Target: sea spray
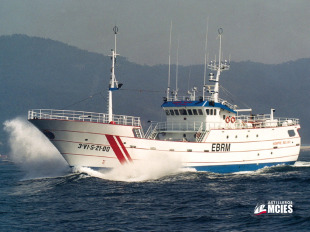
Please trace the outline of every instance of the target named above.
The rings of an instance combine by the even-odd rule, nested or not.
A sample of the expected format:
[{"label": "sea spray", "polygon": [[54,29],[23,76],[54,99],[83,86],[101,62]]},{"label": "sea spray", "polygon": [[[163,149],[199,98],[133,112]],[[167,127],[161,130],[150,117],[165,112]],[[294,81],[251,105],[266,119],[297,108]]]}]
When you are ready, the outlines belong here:
[{"label": "sea spray", "polygon": [[30,123],[24,119],[19,117],[14,119],[5,121],[4,124],[4,130],[8,133],[9,137],[10,154],[10,159],[22,168],[26,173],[26,179],[58,176],[68,172],[69,169],[68,166],[63,158],[56,149],[41,132]]},{"label": "sea spray", "polygon": [[136,182],[152,180],[158,179],[165,176],[178,173],[183,171],[181,168],[181,161],[177,157],[166,154],[162,154],[160,155],[156,154],[145,157],[147,159],[141,160],[136,160],[132,163],[121,165],[109,171],[96,171],[90,168],[82,167],[75,167],[72,171],[77,172],[85,173],[91,176],[104,179],[116,181],[132,182]]},{"label": "sea spray", "polygon": [[310,162],[301,161],[297,161],[293,166],[294,167],[310,167]]}]

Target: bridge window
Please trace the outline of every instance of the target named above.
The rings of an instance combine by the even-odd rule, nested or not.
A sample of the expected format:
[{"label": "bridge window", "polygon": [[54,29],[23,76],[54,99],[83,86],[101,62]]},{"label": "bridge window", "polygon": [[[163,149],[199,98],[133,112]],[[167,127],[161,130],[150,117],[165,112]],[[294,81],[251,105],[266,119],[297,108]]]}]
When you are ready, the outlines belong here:
[{"label": "bridge window", "polygon": [[206,109],[206,114],[209,115],[217,115],[217,110],[215,109]]},{"label": "bridge window", "polygon": [[294,137],[296,135],[294,130],[288,130],[288,133],[290,137]]},{"label": "bridge window", "polygon": [[193,115],[192,110],[190,109],[187,110],[188,114],[189,115]]},{"label": "bridge window", "polygon": [[193,109],[193,113],[194,115],[198,115],[198,113],[196,109]]},{"label": "bridge window", "polygon": [[176,109],[174,110],[175,114],[175,115],[179,115],[179,111]]},{"label": "bridge window", "polygon": [[174,110],[170,110],[170,114],[173,115],[174,115]]},{"label": "bridge window", "polygon": [[198,113],[199,115],[203,115],[202,109],[198,109]]},{"label": "bridge window", "polygon": [[169,110],[165,110],[166,114],[166,115],[170,115],[170,111]]},{"label": "bridge window", "polygon": [[180,109],[180,114],[183,115],[187,115],[187,113],[186,109]]}]

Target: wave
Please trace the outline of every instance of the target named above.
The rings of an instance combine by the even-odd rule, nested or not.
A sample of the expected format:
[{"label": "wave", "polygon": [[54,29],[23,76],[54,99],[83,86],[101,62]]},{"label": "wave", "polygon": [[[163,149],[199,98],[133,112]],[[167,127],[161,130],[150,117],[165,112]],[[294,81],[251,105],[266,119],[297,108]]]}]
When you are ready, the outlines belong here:
[{"label": "wave", "polygon": [[74,167],[72,171],[79,173],[85,173],[90,176],[113,181],[134,182],[139,182],[159,179],[166,176],[186,171],[181,168],[181,162],[174,157],[169,157],[166,153],[161,159],[161,155],[151,156],[146,160],[141,161],[137,161],[134,163],[124,165],[114,168],[110,171],[102,170],[97,171],[87,167]]},{"label": "wave", "polygon": [[302,161],[298,161],[292,166],[297,167],[310,167],[310,162]]},{"label": "wave", "polygon": [[[184,178],[185,180],[189,179],[198,178],[197,174],[200,174],[206,176],[210,179],[215,179],[223,177],[244,176],[254,176],[275,174],[278,173],[297,171],[296,168],[305,167],[310,167],[310,162],[297,161],[294,165],[290,165],[280,164],[278,165],[265,167],[254,171],[244,171],[224,174],[208,172],[198,172],[194,169],[181,167],[180,161],[177,166],[175,160],[170,160],[170,162],[160,162],[154,159],[154,162],[147,162],[147,164],[143,162],[139,164],[133,164],[121,166],[110,171],[102,170],[97,171],[90,168],[84,167],[76,167],[72,170],[77,173],[83,173],[87,174],[87,177],[94,177],[113,181],[136,182],[155,180],[163,178],[162,180],[167,181],[179,180]],[[196,173],[196,175],[192,174]]]},{"label": "wave", "polygon": [[25,173],[25,179],[32,179],[46,177],[52,177],[61,176],[69,172],[70,170],[66,162],[61,155],[57,150],[42,133],[29,122],[23,118],[18,117],[11,120],[4,121],[4,130],[8,133],[9,137],[9,144],[10,150],[9,155],[11,160],[22,169]]}]

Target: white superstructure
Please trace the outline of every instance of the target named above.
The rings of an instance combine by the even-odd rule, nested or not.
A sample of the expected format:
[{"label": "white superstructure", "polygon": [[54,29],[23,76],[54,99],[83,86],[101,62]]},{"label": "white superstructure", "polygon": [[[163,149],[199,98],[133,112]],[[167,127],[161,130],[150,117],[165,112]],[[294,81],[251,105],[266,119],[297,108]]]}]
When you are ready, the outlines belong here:
[{"label": "white superstructure", "polygon": [[[196,97],[196,88],[189,92],[189,96],[180,97],[175,94],[170,97],[170,79],[168,83],[168,90],[162,106],[167,118],[166,122],[152,123],[144,134],[139,117],[112,114],[112,92],[122,87],[116,80],[114,72],[114,65],[116,57],[116,35],[118,30],[115,26],[115,47],[112,51],[112,65],[109,91],[108,114],[79,111],[53,110],[29,110],[28,119],[46,135],[67,161],[70,166],[83,166],[101,168],[112,168],[122,165],[136,162],[157,156],[161,159],[166,156],[174,157],[181,162],[183,167],[190,167],[200,171],[227,172],[254,170],[267,166],[282,164],[294,164],[300,153],[299,119],[276,118],[272,108],[270,114],[258,115],[251,115],[251,109],[240,109],[224,100],[219,98],[219,84],[221,72],[229,69],[230,65],[227,61],[222,62],[221,41],[222,29],[219,29],[220,48],[218,61],[212,61],[208,66],[211,70],[216,71],[216,75],[210,74],[210,81],[215,85],[203,85],[203,97]],[[210,95],[206,96],[205,89]],[[240,114],[247,111],[247,115]]]}]

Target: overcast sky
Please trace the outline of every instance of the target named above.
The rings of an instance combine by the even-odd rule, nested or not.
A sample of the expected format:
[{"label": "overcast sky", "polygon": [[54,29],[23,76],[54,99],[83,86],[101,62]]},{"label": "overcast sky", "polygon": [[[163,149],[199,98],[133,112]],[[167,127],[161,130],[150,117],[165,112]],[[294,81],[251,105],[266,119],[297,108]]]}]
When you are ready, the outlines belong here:
[{"label": "overcast sky", "polygon": [[114,35],[112,29],[116,23],[119,28],[117,51],[123,56],[136,63],[153,65],[168,63],[169,34],[171,20],[173,25],[172,32],[172,51],[171,55],[172,63],[176,61],[177,42],[179,38],[179,63],[187,65],[203,63],[207,19],[209,23],[208,44],[208,52],[210,57],[214,57],[218,48],[217,31],[218,27],[223,27],[223,54],[227,57],[231,54],[232,61],[244,61],[248,60],[271,64],[275,64],[301,58],[310,57],[310,0],[126,0],[0,0],[0,35],[22,34],[54,39],[87,50],[109,55],[114,42]]}]

